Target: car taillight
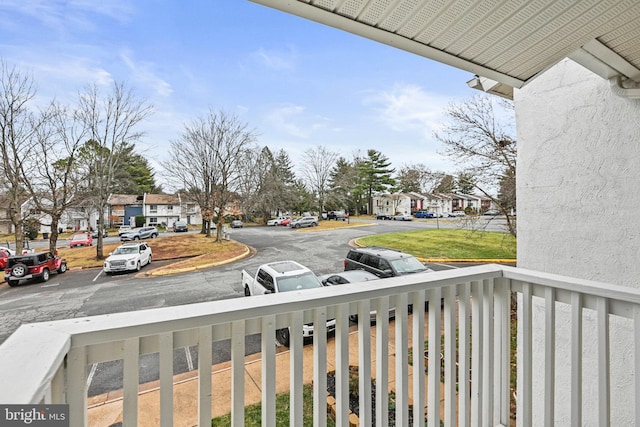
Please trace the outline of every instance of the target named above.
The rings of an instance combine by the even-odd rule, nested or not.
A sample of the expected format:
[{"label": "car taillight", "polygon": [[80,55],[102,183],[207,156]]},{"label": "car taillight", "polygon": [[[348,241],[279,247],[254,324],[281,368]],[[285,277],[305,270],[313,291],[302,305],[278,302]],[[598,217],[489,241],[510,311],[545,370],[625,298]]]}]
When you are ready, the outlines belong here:
[{"label": "car taillight", "polygon": [[345,258],[343,261],[343,266],[346,267],[347,265],[347,261]]}]

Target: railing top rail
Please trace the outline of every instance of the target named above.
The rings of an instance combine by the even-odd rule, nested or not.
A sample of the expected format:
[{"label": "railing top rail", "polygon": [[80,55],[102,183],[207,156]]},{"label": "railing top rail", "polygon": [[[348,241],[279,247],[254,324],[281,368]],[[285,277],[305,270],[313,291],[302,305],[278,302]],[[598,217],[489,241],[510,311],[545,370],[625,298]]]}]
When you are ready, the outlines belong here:
[{"label": "railing top rail", "polygon": [[549,273],[547,273],[515,267],[503,266],[502,271],[504,277],[511,280],[532,283],[540,285],[588,295],[607,298],[640,305],[640,289],[627,287],[589,280],[570,277]]},{"label": "railing top rail", "polygon": [[4,404],[13,404],[38,403],[42,400],[51,380],[63,362],[65,357],[71,346],[71,338],[69,334],[48,330],[36,324],[21,325],[0,347],[0,366],[2,370],[2,387],[0,387],[0,401]]}]

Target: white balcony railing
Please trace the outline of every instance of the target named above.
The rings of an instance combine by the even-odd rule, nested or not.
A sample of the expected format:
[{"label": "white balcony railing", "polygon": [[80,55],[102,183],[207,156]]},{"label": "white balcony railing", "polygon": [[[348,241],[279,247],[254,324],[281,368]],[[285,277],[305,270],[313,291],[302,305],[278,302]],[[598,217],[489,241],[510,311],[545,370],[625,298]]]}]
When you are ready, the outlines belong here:
[{"label": "white balcony railing", "polygon": [[[335,340],[337,426],[348,426],[349,314],[358,314],[359,396],[371,396],[371,377],[376,378],[376,425],[386,425],[389,373],[395,376],[396,425],[407,427],[410,403],[415,414],[425,413],[429,425],[457,425],[508,426],[512,421],[510,380],[513,301],[518,300],[519,320],[519,360],[518,423],[532,425],[534,400],[542,399],[545,425],[554,425],[554,362],[545,364],[542,396],[533,397],[532,323],[534,307],[542,304],[545,320],[543,348],[535,348],[549,361],[555,360],[556,305],[565,304],[571,313],[571,425],[582,425],[583,391],[581,387],[583,350],[582,333],[583,317],[590,311],[597,323],[597,425],[608,425],[610,414],[610,317],[630,319],[636,331],[640,330],[640,293],[634,290],[509,267],[487,265],[328,288],[228,300],[125,313],[23,325],[0,348],[0,401],[4,404],[48,403],[69,403],[71,426],[88,424],[87,368],[94,363],[123,359],[123,425],[138,425],[140,355],[159,353],[160,425],[172,425],[174,416],[173,349],[189,346],[198,347],[198,414],[193,414],[194,424],[211,426],[212,387],[211,376],[212,342],[230,339],[231,357],[231,409],[233,426],[244,426],[245,390],[245,335],[261,333],[262,369],[262,425],[275,426],[276,349],[274,343],[275,329],[287,326],[301,331],[303,323],[314,322],[316,329],[313,345],[314,426],[326,426],[326,382],[327,340]],[[302,425],[302,375],[303,345],[301,335],[292,333],[289,357],[291,377],[289,389],[291,425]],[[424,348],[425,341],[442,344],[444,359],[429,357],[428,372],[442,372],[442,375],[424,375],[423,351],[410,351]],[[373,413],[370,399],[360,398],[360,425],[371,425]],[[640,372],[640,339],[636,333],[633,349],[636,371]],[[335,336],[327,338],[324,328],[325,320],[336,318]],[[635,398],[629,398],[630,406],[640,397],[640,375],[634,375]],[[368,313],[377,309],[376,325],[370,326]],[[471,393],[459,392],[457,384],[470,384]],[[397,317],[392,322],[384,315],[393,306]],[[389,354],[389,338],[395,339],[395,354]],[[428,315],[424,311],[425,301],[430,301]]]}]

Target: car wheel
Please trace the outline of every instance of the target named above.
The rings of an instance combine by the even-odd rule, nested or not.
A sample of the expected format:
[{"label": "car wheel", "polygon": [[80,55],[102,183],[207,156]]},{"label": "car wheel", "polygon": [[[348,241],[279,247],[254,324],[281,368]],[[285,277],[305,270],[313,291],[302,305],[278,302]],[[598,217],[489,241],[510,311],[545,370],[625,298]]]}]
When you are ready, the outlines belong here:
[{"label": "car wheel", "polygon": [[152,240],[153,238],[157,238],[158,236],[158,235],[154,233],[154,234],[151,235]]},{"label": "car wheel", "polygon": [[249,289],[246,285],[244,288],[244,295],[247,296],[251,296],[251,294]]},{"label": "car wheel", "polygon": [[58,271],[59,274],[62,274],[66,272],[67,268],[67,266],[65,262],[62,262],[60,266],[57,271]]},{"label": "car wheel", "polygon": [[356,323],[358,322],[358,316],[357,314],[355,315],[349,315],[349,318],[351,322]]},{"label": "car wheel", "polygon": [[140,240],[140,237],[139,236],[135,236],[134,239],[135,240]]},{"label": "car wheel", "polygon": [[22,277],[25,276],[28,271],[28,269],[25,264],[19,263],[13,267],[11,271],[11,275],[18,277]]},{"label": "car wheel", "polygon": [[141,264],[139,260],[136,265],[136,271],[140,271],[141,269]]},{"label": "car wheel", "polygon": [[295,229],[299,229],[300,227],[299,223],[298,225],[297,223],[294,227]]},{"label": "car wheel", "polygon": [[46,268],[45,268],[42,273],[41,280],[42,282],[46,282],[48,281],[50,277],[50,273],[48,269]]},{"label": "car wheel", "polygon": [[149,256],[148,260],[147,265],[150,264],[151,264],[152,260],[152,255],[149,255]]},{"label": "car wheel", "polygon": [[276,338],[279,343],[284,346],[289,347],[290,343],[290,333],[289,328],[284,328],[276,331]]},{"label": "car wheel", "polygon": [[12,287],[17,286],[19,282],[19,280],[8,280],[8,285]]}]

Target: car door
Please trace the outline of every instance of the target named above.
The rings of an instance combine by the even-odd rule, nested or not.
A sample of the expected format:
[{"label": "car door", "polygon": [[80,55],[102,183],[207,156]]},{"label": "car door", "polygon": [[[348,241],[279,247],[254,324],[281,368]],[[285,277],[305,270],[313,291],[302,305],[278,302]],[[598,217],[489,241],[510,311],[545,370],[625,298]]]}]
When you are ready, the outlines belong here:
[{"label": "car door", "polygon": [[145,244],[141,244],[139,248],[141,265],[145,265],[149,263],[149,259],[150,253],[149,247]]},{"label": "car door", "polygon": [[256,276],[254,294],[267,294],[275,292],[275,286],[273,278],[270,274],[261,269],[260,269]]}]

